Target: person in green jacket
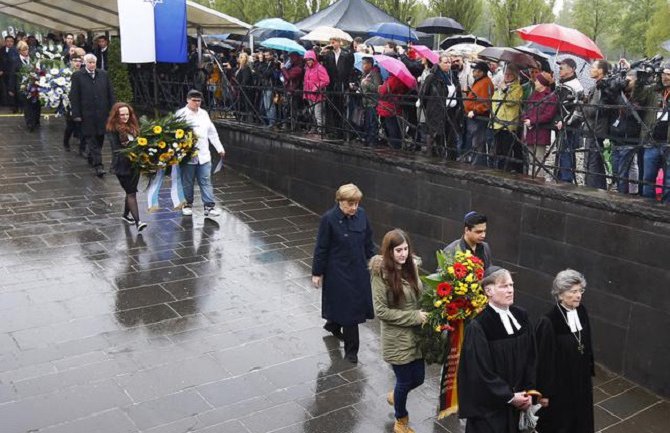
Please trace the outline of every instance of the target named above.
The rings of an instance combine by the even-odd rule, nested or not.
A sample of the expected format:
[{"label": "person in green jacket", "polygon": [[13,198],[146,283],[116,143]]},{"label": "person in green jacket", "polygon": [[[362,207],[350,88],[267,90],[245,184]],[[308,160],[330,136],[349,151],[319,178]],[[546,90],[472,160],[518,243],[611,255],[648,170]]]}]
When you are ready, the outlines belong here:
[{"label": "person in green jacket", "polygon": [[426,321],[427,313],[421,311],[419,303],[422,287],[409,238],[406,233],[399,229],[395,229],[386,233],[383,239],[380,254],[375,256],[370,260],[371,280],[374,310],[381,323],[381,342],[383,359],[391,365],[396,376],[395,388],[387,396],[388,403],[394,406],[395,418],[394,433],[411,433],[415,431],[408,426],[409,417],[406,407],[408,393],[423,383],[425,375],[425,366],[422,354],[418,344],[419,327]]}]

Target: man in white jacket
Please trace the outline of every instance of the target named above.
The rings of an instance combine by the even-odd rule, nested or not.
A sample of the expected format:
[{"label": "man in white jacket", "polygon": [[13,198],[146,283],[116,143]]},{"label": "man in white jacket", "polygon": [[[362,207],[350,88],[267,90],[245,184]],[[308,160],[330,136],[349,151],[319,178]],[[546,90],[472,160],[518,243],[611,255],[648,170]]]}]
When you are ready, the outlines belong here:
[{"label": "man in white jacket", "polygon": [[196,90],[190,90],[187,95],[187,102],[186,106],[177,111],[176,115],[182,117],[192,124],[198,140],[196,144],[197,155],[184,165],[182,171],[182,180],[186,204],[182,209],[182,215],[191,216],[194,196],[194,182],[196,178],[199,184],[206,217],[219,216],[222,212],[215,207],[215,201],[211,179],[211,156],[209,148],[209,142],[213,145],[222,159],[226,153],[219,138],[218,133],[207,112],[200,107],[203,97],[202,93]]}]

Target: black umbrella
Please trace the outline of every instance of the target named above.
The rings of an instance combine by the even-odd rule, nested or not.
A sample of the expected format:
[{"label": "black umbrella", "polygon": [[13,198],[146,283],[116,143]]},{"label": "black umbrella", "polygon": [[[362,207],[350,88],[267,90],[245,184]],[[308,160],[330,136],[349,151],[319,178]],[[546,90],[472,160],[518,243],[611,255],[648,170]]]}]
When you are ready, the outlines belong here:
[{"label": "black umbrella", "polygon": [[453,19],[448,17],[432,17],[424,20],[416,29],[422,32],[432,34],[443,34],[445,35],[456,34],[464,32],[464,27],[459,23]]},{"label": "black umbrella", "polygon": [[456,35],[448,37],[440,43],[440,48],[445,50],[454,45],[459,44],[465,43],[474,44],[486,47],[490,47],[494,45],[487,39],[470,34],[468,35]]},{"label": "black umbrella", "polygon": [[514,64],[522,68],[538,68],[538,63],[534,57],[526,53],[524,53],[513,48],[505,47],[488,47],[478,53],[478,57],[485,59],[497,61],[503,61]]},{"label": "black umbrella", "polygon": [[549,62],[550,60],[550,56],[544,53],[538,49],[527,45],[516,46],[515,49],[521,52],[528,54],[540,63],[542,70],[550,72],[552,70]]}]

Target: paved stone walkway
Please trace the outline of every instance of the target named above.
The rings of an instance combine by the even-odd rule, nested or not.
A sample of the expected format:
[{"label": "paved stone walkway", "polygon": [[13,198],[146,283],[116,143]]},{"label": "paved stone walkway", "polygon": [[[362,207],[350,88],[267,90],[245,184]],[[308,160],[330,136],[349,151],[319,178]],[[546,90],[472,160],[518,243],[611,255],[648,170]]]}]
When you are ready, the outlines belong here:
[{"label": "paved stone walkway", "polygon": [[[27,133],[19,117],[0,117],[0,352],[0,432],[5,433],[43,432],[54,433],[198,432],[251,433],[363,433],[392,431],[392,412],[384,399],[393,382],[392,371],[380,360],[377,322],[372,321],[362,328],[360,362],[356,367],[342,359],[340,344],[321,329],[319,292],[309,285],[310,264],[318,216],[282,196],[231,171],[215,176],[215,194],[226,210],[217,222],[205,220],[199,208],[191,219],[166,209],[143,217],[150,225],[141,237],[120,219],[123,195],[115,177],[95,178],[82,158],[61,149],[62,119],[43,120],[39,132]],[[607,433],[670,432],[669,403],[599,368],[595,387],[597,427]],[[409,409],[416,432],[463,432],[458,419],[434,420],[438,369],[429,368],[427,384],[410,395]],[[167,190],[160,203],[169,206]]]}]

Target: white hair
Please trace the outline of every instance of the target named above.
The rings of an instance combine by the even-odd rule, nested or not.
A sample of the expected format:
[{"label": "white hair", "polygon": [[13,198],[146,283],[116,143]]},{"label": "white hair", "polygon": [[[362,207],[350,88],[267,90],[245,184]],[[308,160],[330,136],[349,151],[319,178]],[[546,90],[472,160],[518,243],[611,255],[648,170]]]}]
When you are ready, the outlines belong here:
[{"label": "white hair", "polygon": [[575,285],[579,285],[583,291],[586,287],[587,283],[583,275],[578,271],[571,269],[565,269],[557,274],[553,282],[551,293],[557,301],[558,301],[561,294],[572,289]]},{"label": "white hair", "polygon": [[83,58],[84,62],[94,61],[97,62],[97,58],[94,54],[90,53],[86,54],[85,54]]}]

